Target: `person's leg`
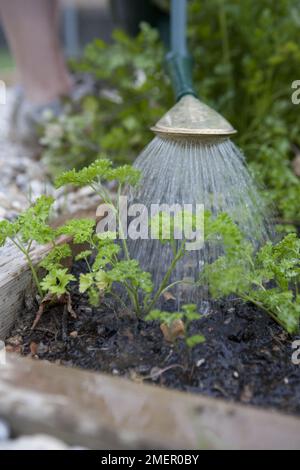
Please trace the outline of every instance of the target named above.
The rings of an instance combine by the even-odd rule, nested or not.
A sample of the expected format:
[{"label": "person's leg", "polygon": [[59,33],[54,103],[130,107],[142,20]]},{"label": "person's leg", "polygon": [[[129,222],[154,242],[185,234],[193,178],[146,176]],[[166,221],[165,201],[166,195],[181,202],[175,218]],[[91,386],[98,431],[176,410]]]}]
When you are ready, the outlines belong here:
[{"label": "person's leg", "polygon": [[0,17],[18,70],[18,74],[27,99],[33,104],[40,105],[50,102],[70,92],[72,86],[72,82],[65,63],[59,42],[58,25],[58,0],[0,0]]}]

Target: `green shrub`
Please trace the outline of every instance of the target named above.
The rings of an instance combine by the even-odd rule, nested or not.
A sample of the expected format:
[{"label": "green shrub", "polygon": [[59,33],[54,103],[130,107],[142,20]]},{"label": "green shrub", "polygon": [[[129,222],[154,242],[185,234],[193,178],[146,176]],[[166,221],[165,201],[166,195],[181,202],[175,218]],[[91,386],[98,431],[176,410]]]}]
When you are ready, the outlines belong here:
[{"label": "green shrub", "polygon": [[89,96],[82,100],[80,111],[71,110],[67,116],[63,116],[56,120],[50,120],[42,140],[45,147],[44,157],[55,176],[62,170],[74,168],[78,169],[97,159],[101,151],[105,151],[114,161],[119,162],[132,161],[153,135],[150,128],[161,116],[172,102],[172,91],[162,66],[164,54],[163,46],[160,42],[158,32],[143,23],[139,36],[134,39],[130,38],[124,33],[120,31],[114,31],[114,42],[111,46],[99,39],[87,46],[84,56],[80,62],[72,65],[77,71],[91,74],[101,85],[102,91],[96,96]]}]

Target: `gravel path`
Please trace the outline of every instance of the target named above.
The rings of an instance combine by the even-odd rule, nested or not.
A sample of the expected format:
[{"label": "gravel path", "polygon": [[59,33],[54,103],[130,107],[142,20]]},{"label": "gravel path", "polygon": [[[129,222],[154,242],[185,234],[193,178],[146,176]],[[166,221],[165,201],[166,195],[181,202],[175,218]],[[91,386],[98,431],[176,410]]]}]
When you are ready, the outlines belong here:
[{"label": "gravel path", "polygon": [[5,420],[0,419],[0,451],[5,450],[82,450],[82,447],[71,447],[62,441],[54,437],[45,434],[27,435],[13,437],[11,431],[9,424]]},{"label": "gravel path", "polygon": [[53,195],[57,200],[55,207],[57,215],[62,215],[66,212],[71,213],[87,210],[96,204],[96,199],[89,188],[83,188],[79,190],[66,192],[61,190],[55,190],[47,174],[47,170],[45,166],[40,160],[36,159],[32,150],[9,140],[8,136],[10,117],[14,99],[14,92],[8,89],[7,98],[7,103],[4,105],[0,105],[0,220],[5,219],[13,219],[22,211],[28,207],[29,201],[33,201],[38,197],[43,194]]},{"label": "gravel path", "polygon": [[27,206],[30,195],[34,198],[46,192],[53,192],[52,185],[48,182],[44,165],[41,162],[33,160],[33,156],[31,150],[9,140],[8,135],[11,111],[14,98],[14,94],[12,90],[8,90],[7,97],[7,103],[0,105],[0,218],[12,218]]}]

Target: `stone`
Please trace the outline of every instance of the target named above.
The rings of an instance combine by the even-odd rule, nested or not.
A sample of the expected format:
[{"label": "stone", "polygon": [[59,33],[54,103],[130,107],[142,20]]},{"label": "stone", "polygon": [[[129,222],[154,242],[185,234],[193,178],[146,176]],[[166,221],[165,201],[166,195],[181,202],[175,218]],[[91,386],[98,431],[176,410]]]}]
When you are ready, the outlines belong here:
[{"label": "stone", "polygon": [[0,420],[0,447],[2,442],[6,440],[10,437],[11,431],[10,433],[10,428],[7,422],[1,419]]},{"label": "stone", "polygon": [[51,436],[44,435],[40,435],[30,436],[22,436],[16,439],[0,442],[0,450],[61,450],[66,450],[69,448],[66,444],[59,440]]}]

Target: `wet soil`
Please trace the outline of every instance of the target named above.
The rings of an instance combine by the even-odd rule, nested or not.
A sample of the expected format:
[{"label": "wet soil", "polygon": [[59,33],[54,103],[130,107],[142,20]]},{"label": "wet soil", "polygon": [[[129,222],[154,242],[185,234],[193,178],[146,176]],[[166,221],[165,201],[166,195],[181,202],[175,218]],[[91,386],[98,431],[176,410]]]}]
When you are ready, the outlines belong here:
[{"label": "wet soil", "polygon": [[296,338],[291,338],[266,314],[251,306],[232,300],[211,307],[210,312],[192,324],[190,334],[202,333],[206,338],[206,342],[197,346],[192,350],[188,350],[183,339],[179,339],[175,346],[166,342],[158,324],[137,319],[130,311],[117,311],[112,301],[108,299],[100,308],[91,308],[85,296],[79,295],[75,285],[72,294],[73,307],[77,314],[77,319],[67,318],[63,313],[63,308],[59,306],[45,312],[35,330],[31,332],[31,327],[36,311],[24,312],[17,322],[11,335],[7,340],[7,349],[18,352],[23,355],[50,361],[68,366],[99,371],[127,377],[138,382],[148,382],[171,388],[269,408],[275,408],[289,413],[300,414],[300,365],[292,364],[292,343]]}]

